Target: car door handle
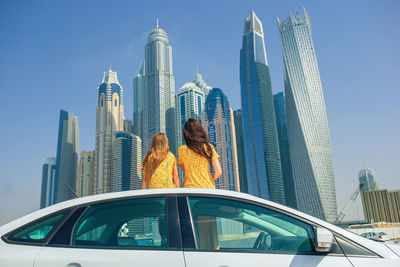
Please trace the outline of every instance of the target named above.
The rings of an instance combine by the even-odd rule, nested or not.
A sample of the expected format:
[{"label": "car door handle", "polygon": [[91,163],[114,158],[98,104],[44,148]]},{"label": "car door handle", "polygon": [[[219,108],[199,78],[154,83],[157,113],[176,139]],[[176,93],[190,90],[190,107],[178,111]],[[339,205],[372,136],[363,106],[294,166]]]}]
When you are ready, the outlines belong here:
[{"label": "car door handle", "polygon": [[77,263],[70,263],[66,266],[69,267],[81,267],[81,264]]}]

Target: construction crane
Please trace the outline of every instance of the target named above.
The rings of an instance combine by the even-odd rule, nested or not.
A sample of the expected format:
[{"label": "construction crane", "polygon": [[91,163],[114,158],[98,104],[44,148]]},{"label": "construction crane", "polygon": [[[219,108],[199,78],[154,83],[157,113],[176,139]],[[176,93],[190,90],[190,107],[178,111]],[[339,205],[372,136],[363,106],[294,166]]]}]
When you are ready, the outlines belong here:
[{"label": "construction crane", "polygon": [[348,210],[354,203],[357,197],[360,192],[360,188],[357,188],[347,201],[345,203],[341,211],[340,212],[337,216],[335,222],[335,224],[341,223],[346,214],[346,213]]}]

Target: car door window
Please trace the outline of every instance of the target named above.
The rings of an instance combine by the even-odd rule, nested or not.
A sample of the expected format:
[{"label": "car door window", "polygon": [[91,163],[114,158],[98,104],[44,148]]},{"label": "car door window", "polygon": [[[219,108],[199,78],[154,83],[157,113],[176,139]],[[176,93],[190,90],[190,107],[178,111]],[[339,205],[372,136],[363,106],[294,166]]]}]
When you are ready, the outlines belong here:
[{"label": "car door window", "polygon": [[201,197],[189,197],[189,204],[195,232],[195,236],[198,249],[205,250],[223,250],[246,251],[265,251],[289,253],[314,253],[313,243],[314,235],[313,227],[303,222],[291,217],[275,211],[250,204],[242,202],[224,199]]},{"label": "car door window", "polygon": [[166,207],[166,202],[165,198],[150,198],[146,199],[138,199],[117,201],[90,206],[77,224],[74,231],[72,241],[72,246],[97,247],[140,247],[161,248],[168,247],[168,243]]}]

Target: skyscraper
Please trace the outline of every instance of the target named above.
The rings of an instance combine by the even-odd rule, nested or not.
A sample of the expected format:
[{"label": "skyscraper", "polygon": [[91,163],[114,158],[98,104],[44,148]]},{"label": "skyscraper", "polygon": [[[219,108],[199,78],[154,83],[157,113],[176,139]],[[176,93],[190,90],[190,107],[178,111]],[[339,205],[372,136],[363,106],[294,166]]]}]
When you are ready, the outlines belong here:
[{"label": "skyscraper", "polygon": [[113,146],[112,159],[112,192],[116,192],[128,190],[133,189],[130,183],[131,181],[131,170],[132,138],[132,134],[125,132],[116,132],[115,138]]},{"label": "skyscraper", "polygon": [[368,168],[364,168],[359,172],[358,177],[359,175],[359,187],[361,192],[366,192],[371,191],[378,190],[378,186],[375,173],[372,169]]},{"label": "skyscraper", "polygon": [[93,158],[94,160],[94,151],[82,151],[80,157],[77,169],[77,174],[76,191],[77,195],[81,197],[86,196],[93,195],[93,181],[94,163]]},{"label": "skyscraper", "polygon": [[282,22],[278,21],[284,64],[285,103],[287,116],[288,136],[297,200],[299,210],[317,217],[333,222],[337,215],[336,194],[334,180],[332,157],[328,124],[322,87],[311,31],[311,24],[307,13],[304,8],[304,16],[291,16]]},{"label": "skyscraper", "polygon": [[143,136],[143,95],[144,63],[145,62],[141,61],[137,72],[134,78],[133,83],[133,133],[140,138],[144,137]]},{"label": "skyscraper", "polygon": [[212,88],[213,87],[208,86],[204,80],[203,80],[202,76],[199,72],[198,67],[196,72],[195,77],[193,81],[193,82],[203,93],[205,98],[206,98],[209,92]]},{"label": "skyscraper", "polygon": [[194,118],[201,122],[201,114],[204,108],[205,97],[202,89],[192,82],[188,82],[183,85],[175,97],[176,117],[176,133],[177,147],[184,144],[183,135],[183,127],[185,123],[189,118]]},{"label": "skyscraper", "polygon": [[274,103],[279,143],[281,163],[283,180],[285,196],[286,205],[293,208],[297,209],[296,195],[295,191],[290,154],[288,139],[287,130],[287,126],[284,95],[282,91],[279,93],[274,95]]},{"label": "skyscraper", "polygon": [[42,185],[41,190],[40,209],[41,209],[54,204],[54,196],[55,176],[56,162],[56,158],[48,158],[46,162],[43,164],[42,169]]},{"label": "skyscraper", "polygon": [[236,138],[233,113],[232,109],[229,108],[229,101],[220,88],[213,88],[209,93],[205,102],[205,109],[202,115],[202,125],[208,134],[210,142],[215,148],[220,157],[219,159],[221,166],[222,174],[215,182],[216,188],[229,190],[240,191],[237,156],[236,145]]},{"label": "skyscraper", "polygon": [[96,138],[94,158],[94,194],[106,193],[111,191],[111,176],[112,146],[115,133],[123,130],[124,119],[123,110],[123,90],[117,79],[117,73],[110,70],[104,73],[104,76],[102,81],[98,88],[98,95],[96,113]]},{"label": "skyscraper", "polygon": [[236,137],[237,150],[238,160],[238,169],[239,173],[240,189],[241,192],[248,193],[247,179],[246,166],[245,158],[244,145],[243,135],[242,120],[242,113],[240,109],[234,111],[234,118]]},{"label": "skyscraper", "polygon": [[269,68],[267,64],[267,60],[262,23],[252,10],[250,17],[246,18],[244,28],[242,47],[240,54],[240,75],[243,132],[248,188],[248,193],[260,197],[284,204],[285,202],[281,168],[277,133]]},{"label": "skyscraper", "polygon": [[71,190],[75,190],[76,186],[76,174],[79,152],[79,136],[78,117],[66,111],[61,110],[60,113],[58,137],[57,152],[56,160],[54,196],[54,203],[58,203],[67,200],[75,198],[75,196]]},{"label": "skyscraper", "polygon": [[148,150],[151,144],[152,137],[158,132],[165,132],[168,138],[171,150],[175,153],[175,80],[173,73],[172,56],[172,48],[169,43],[168,37],[165,31],[159,27],[157,19],[157,25],[149,34],[145,51],[145,64],[143,98],[143,143],[142,145],[144,152]]}]

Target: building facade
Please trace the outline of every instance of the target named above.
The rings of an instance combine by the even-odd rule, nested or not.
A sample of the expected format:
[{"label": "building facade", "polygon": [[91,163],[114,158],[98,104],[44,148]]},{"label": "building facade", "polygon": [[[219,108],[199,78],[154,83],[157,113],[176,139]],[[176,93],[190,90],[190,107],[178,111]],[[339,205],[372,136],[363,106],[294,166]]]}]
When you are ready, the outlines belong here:
[{"label": "building facade", "polygon": [[75,190],[76,186],[76,172],[79,154],[79,134],[78,117],[66,111],[62,110],[60,112],[58,138],[56,162],[55,179],[54,203],[58,203],[67,200],[75,198],[74,193],[70,190]]},{"label": "building facade", "polygon": [[48,158],[46,162],[43,164],[42,169],[42,177],[41,192],[40,205],[40,209],[47,207],[54,204],[55,179],[56,159],[57,158]]},{"label": "building facade", "polygon": [[292,168],[288,138],[287,131],[287,125],[284,96],[283,91],[279,93],[274,95],[274,103],[276,119],[280,152],[281,163],[283,180],[285,196],[286,205],[293,208],[297,209],[296,195],[293,177]]},{"label": "building facade", "polygon": [[248,187],[248,193],[259,197],[283,204],[285,203],[277,132],[276,126],[270,74],[266,53],[262,23],[252,10],[250,17],[246,18],[244,28],[242,47],[240,53],[240,70],[241,100],[244,144]]},{"label": "building facade", "polygon": [[205,108],[202,114],[202,126],[208,134],[210,142],[215,148],[220,157],[219,159],[222,171],[222,175],[215,181],[216,188],[221,189],[237,191],[240,191],[240,185],[239,180],[235,130],[233,112],[229,107],[229,101],[220,88],[213,88],[209,93],[205,102]]},{"label": "building facade", "polygon": [[288,136],[294,181],[295,182],[296,198],[299,210],[325,220],[333,222],[337,215],[336,195],[334,179],[331,146],[325,104],[315,50],[312,38],[310,19],[304,8],[304,16],[292,16],[281,22],[278,17],[278,25],[284,62],[285,101],[287,117]]},{"label": "building facade", "polygon": [[112,192],[116,192],[130,190],[139,189],[138,185],[141,185],[141,174],[140,170],[141,162],[141,142],[139,137],[130,133],[126,132],[116,132],[115,138],[113,146],[112,161]]},{"label": "building facade", "polygon": [[144,154],[149,148],[153,137],[156,133],[161,132],[166,133],[170,146],[172,152],[175,153],[175,79],[173,74],[172,51],[166,32],[159,26],[157,20],[157,25],[149,34],[145,48],[144,75],[143,102],[143,148]]},{"label": "building facade", "polygon": [[192,82],[188,82],[183,85],[175,97],[176,117],[175,121],[177,126],[176,129],[176,143],[177,147],[178,147],[184,144],[183,133],[183,127],[186,121],[191,118],[201,121],[201,115],[204,108],[205,97],[203,91],[196,85]]},{"label": "building facade", "polygon": [[82,151],[80,157],[77,169],[77,173],[76,190],[77,195],[81,197],[86,196],[93,195],[93,185],[94,163],[94,151]]},{"label": "building facade", "polygon": [[394,191],[390,191],[386,189],[385,190],[363,191],[361,193],[363,207],[365,219],[368,222],[376,223],[377,222],[400,222],[400,190]]},{"label": "building facade", "polygon": [[142,139],[143,135],[143,100],[144,68],[144,61],[141,61],[137,72],[133,80],[133,133],[137,136]]},{"label": "building facade", "polygon": [[247,179],[246,164],[245,157],[244,142],[243,138],[242,117],[242,113],[240,109],[233,111],[234,115],[234,120],[235,128],[236,140],[238,160],[238,165],[240,189],[241,192],[248,193]]},{"label": "building facade", "polygon": [[116,132],[123,131],[124,122],[123,89],[119,83],[117,77],[117,73],[110,70],[104,73],[104,76],[102,81],[98,88],[98,96],[96,112],[96,139],[94,157],[94,181],[93,186],[94,194],[98,194],[111,192],[111,186],[112,172],[111,168],[112,156],[112,150],[113,140]]},{"label": "building facade", "polygon": [[365,192],[378,190],[378,186],[375,173],[372,169],[368,168],[363,168],[359,173],[358,175],[359,179],[359,187],[361,192]]}]

